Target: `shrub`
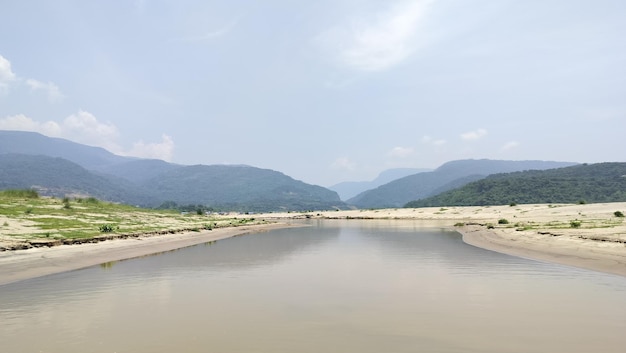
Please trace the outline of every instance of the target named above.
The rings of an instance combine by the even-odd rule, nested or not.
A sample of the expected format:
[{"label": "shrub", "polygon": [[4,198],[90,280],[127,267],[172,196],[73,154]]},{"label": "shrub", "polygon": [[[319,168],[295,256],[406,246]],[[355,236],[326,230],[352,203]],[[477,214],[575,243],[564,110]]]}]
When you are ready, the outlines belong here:
[{"label": "shrub", "polygon": [[620,211],[615,211],[614,214],[615,217],[618,217],[623,218],[624,216],[624,214]]},{"label": "shrub", "polygon": [[578,220],[574,220],[570,221],[570,227],[573,228],[579,228],[581,226],[582,222]]},{"label": "shrub", "polygon": [[97,199],[93,197],[90,197],[84,200],[84,202],[88,204],[99,204],[100,201]]},{"label": "shrub", "polygon": [[506,219],[503,218],[498,220],[498,224],[509,224],[509,221]]},{"label": "shrub", "polygon": [[465,226],[465,223],[461,222],[457,222],[459,223],[455,223],[454,226],[456,227],[460,227]]},{"label": "shrub", "polygon": [[105,225],[100,225],[99,228],[100,232],[105,233],[110,233],[114,231],[114,229],[113,225],[107,224],[103,224]]},{"label": "shrub", "polygon": [[580,200],[579,199],[578,204],[582,204],[580,205],[585,204],[586,204],[586,201],[584,200]]},{"label": "shrub", "polygon": [[487,226],[487,229],[494,229],[495,227],[493,224],[489,223],[485,226]]},{"label": "shrub", "polygon": [[508,205],[511,207],[517,206],[517,203],[516,202],[512,202]]}]

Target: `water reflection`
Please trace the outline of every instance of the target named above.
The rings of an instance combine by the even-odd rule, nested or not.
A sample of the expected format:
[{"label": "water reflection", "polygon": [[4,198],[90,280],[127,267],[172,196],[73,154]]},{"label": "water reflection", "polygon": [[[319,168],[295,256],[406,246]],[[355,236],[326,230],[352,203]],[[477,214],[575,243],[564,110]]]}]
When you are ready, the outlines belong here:
[{"label": "water reflection", "polygon": [[621,352],[626,339],[622,333],[626,327],[626,282],[624,278],[516,258],[472,247],[463,243],[458,234],[435,229],[424,230],[419,223],[402,221],[312,221],[304,228],[282,230],[228,239],[175,251],[7,285],[0,287],[0,340],[9,352],[167,352],[174,351],[197,352],[213,351],[228,352],[553,352]]}]

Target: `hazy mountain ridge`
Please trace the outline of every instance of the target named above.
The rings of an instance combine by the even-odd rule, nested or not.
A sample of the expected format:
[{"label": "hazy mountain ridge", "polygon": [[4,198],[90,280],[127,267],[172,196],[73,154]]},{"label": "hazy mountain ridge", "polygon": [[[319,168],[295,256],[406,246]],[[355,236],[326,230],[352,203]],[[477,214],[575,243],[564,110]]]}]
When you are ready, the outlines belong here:
[{"label": "hazy mountain ridge", "polygon": [[430,171],[433,169],[417,168],[395,168],[393,169],[389,169],[382,172],[372,181],[352,181],[342,182],[329,187],[327,188],[338,193],[342,201],[343,200],[347,200],[363,192],[377,187],[397,179],[410,175],[422,172]]},{"label": "hazy mountain ridge", "polygon": [[472,182],[460,188],[452,190],[427,198],[406,203],[406,207],[495,205],[504,205],[514,203],[526,204],[533,203],[567,203],[590,202],[621,202],[626,201],[626,163],[608,163],[586,164],[547,170],[534,170],[492,175],[480,180]]},{"label": "hazy mountain ridge", "polygon": [[147,181],[143,184],[146,188],[153,189],[160,199],[171,200],[180,203],[199,203],[226,208],[232,204],[239,204],[238,208],[253,211],[259,211],[269,209],[301,210],[316,209],[329,209],[345,206],[336,193],[322,187],[307,184],[276,171],[247,166],[203,165],[197,165],[176,168]]},{"label": "hazy mountain ridge", "polygon": [[151,159],[138,159],[115,164],[102,166],[94,168],[94,170],[107,174],[116,176],[137,183],[141,183],[154,178],[157,176],[175,169],[184,167],[185,166],[169,163],[161,160]]},{"label": "hazy mountain ridge", "polygon": [[95,174],[75,163],[62,158],[39,155],[13,154],[0,154],[0,189],[33,188],[43,195],[59,197],[70,196],[91,196],[101,199],[135,205],[152,205],[159,202],[140,187],[126,180],[104,175]]},{"label": "hazy mountain ridge", "polygon": [[497,173],[503,173],[526,170],[542,170],[569,166],[577,164],[570,162],[535,161],[514,161],[481,159],[477,160],[470,159],[447,162],[432,172],[424,172],[408,176],[383,185],[375,189],[366,191],[347,201],[347,203],[360,208],[387,208],[402,207],[408,202],[428,197],[438,193],[462,186],[481,177]]},{"label": "hazy mountain ridge", "polygon": [[44,155],[52,157],[59,157],[75,163],[87,169],[91,169],[113,165],[130,161],[138,160],[139,158],[119,156],[108,151],[103,148],[84,145],[60,138],[49,137],[35,132],[15,131],[0,130],[0,154],[13,153],[31,155]]},{"label": "hazy mountain ridge", "polygon": [[221,165],[217,166],[182,166],[159,160],[140,159],[117,156],[101,148],[87,146],[61,139],[47,137],[37,133],[0,130],[0,189],[37,187],[43,194],[55,196],[76,195],[93,196],[104,200],[153,207],[167,201],[173,201],[179,204],[196,204],[230,210],[269,211],[278,210],[301,210],[343,208],[347,207],[336,193],[322,187],[303,183],[276,171],[248,166]]}]

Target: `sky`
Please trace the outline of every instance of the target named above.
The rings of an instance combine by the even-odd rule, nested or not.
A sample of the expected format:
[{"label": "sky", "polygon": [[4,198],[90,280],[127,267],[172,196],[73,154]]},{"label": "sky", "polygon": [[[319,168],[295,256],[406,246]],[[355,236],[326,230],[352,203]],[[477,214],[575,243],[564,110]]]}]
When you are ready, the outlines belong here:
[{"label": "sky", "polygon": [[373,180],[381,171],[392,168],[435,168],[448,161],[462,159],[546,160],[580,162],[626,161],[626,0],[321,0],[317,1],[159,0],[46,0],[0,1],[0,129],[33,131],[107,149],[116,154],[160,159],[181,164],[242,164],[276,170],[308,183],[327,186],[343,181]]}]

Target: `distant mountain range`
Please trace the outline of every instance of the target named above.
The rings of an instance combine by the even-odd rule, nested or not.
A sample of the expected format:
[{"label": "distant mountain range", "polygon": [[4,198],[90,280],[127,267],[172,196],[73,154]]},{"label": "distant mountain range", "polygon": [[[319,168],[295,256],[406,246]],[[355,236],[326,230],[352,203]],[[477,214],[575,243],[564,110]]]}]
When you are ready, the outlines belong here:
[{"label": "distant mountain range", "polygon": [[394,169],[383,172],[374,181],[340,183],[328,189],[299,181],[277,171],[242,165],[180,165],[157,160],[118,156],[100,148],[87,146],[62,139],[47,137],[34,132],[0,131],[0,189],[19,188],[34,188],[44,195],[85,197],[90,196],[105,200],[149,207],[164,205],[200,205],[221,210],[256,211],[296,211],[356,208],[395,208],[400,207],[501,204],[518,203],[534,203],[626,201],[625,181],[626,163],[606,163],[585,165],[569,162],[484,160],[461,160],[449,162],[432,171],[416,169]]},{"label": "distant mountain range", "polygon": [[482,160],[461,160],[449,162],[430,172],[424,172],[404,177],[364,192],[346,201],[349,204],[361,208],[389,208],[402,207],[409,202],[425,198],[449,190],[460,187],[470,182],[478,180],[492,174],[528,170],[541,170],[571,166],[577,164],[569,162],[528,161]]},{"label": "distant mountain range", "polygon": [[562,168],[546,170],[533,170],[502,174],[495,174],[480,180],[472,182],[462,187],[420,200],[409,202],[405,207],[495,205],[541,203],[622,202],[626,201],[626,163],[600,163],[596,164],[585,164]]},{"label": "distant mountain range", "polygon": [[62,139],[47,137],[34,132],[0,131],[0,189],[19,188],[35,188],[45,195],[58,196],[92,196],[105,200],[157,208],[161,203],[197,204],[224,210],[259,211],[304,210],[346,208],[336,192],[317,186],[304,183],[276,171],[241,165],[195,166],[176,165],[159,160],[151,160],[118,156],[100,148],[87,146]]},{"label": "distant mountain range", "polygon": [[75,163],[87,169],[94,169],[117,164],[129,161],[138,160],[138,158],[126,157],[116,155],[102,148],[89,146],[73,142],[65,139],[48,137],[38,133],[32,132],[12,131],[0,130],[0,154],[14,153],[18,154],[35,155],[43,155],[53,157],[60,157]]},{"label": "distant mountain range", "polygon": [[406,176],[422,172],[430,171],[433,169],[405,168],[397,168],[386,170],[380,173],[377,178],[371,181],[354,181],[342,182],[329,187],[329,189],[337,192],[342,200],[347,200],[363,192],[377,187]]}]

